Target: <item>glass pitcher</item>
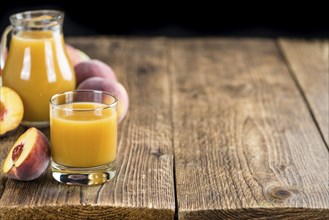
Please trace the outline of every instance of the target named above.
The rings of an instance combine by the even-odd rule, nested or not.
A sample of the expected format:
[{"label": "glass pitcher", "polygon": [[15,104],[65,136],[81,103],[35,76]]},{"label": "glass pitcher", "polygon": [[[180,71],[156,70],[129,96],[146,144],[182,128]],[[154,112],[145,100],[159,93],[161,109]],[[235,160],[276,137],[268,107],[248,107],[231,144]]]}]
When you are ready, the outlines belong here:
[{"label": "glass pitcher", "polygon": [[[64,17],[64,13],[60,11],[50,10],[39,10],[35,11],[28,11],[15,14],[10,17],[11,26],[8,27],[3,34],[0,55],[0,65],[3,70],[2,77],[2,81],[3,85],[11,88],[19,94],[24,104],[24,115],[22,124],[26,126],[45,127],[49,126],[49,100],[54,94],[75,89],[75,74],[66,52],[62,30],[62,26]],[[6,41],[7,35],[12,31],[8,55],[5,62]]]}]

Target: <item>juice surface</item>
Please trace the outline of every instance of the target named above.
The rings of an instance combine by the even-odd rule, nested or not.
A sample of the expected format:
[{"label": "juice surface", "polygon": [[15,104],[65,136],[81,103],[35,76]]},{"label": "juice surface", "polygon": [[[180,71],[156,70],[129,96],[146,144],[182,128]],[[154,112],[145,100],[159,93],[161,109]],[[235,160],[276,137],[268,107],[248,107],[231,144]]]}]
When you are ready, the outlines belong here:
[{"label": "juice surface", "polygon": [[15,90],[21,96],[24,106],[24,121],[49,121],[49,100],[51,96],[57,93],[75,89],[75,76],[74,71],[68,59],[64,45],[63,35],[49,31],[24,31],[16,35],[13,35],[11,40],[10,47],[3,74],[3,84]]},{"label": "juice surface", "polygon": [[117,146],[117,115],[116,110],[112,108],[108,108],[100,110],[90,111],[82,111],[89,109],[102,108],[106,106],[102,104],[88,103],[84,103],[77,103],[60,105],[61,108],[72,108],[80,111],[64,111],[56,109],[52,109],[50,120],[52,158],[56,163],[68,166],[77,167],[89,167],[102,165],[114,161],[116,158]]}]

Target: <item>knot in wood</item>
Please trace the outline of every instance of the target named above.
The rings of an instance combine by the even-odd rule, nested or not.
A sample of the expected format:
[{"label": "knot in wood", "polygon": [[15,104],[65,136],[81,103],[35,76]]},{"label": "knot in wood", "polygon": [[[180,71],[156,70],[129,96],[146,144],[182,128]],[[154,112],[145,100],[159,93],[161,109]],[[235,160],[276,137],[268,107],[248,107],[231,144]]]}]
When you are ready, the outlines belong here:
[{"label": "knot in wood", "polygon": [[270,187],[268,190],[268,194],[271,198],[272,199],[276,200],[280,200],[282,201],[287,199],[291,197],[293,193],[288,190],[281,187],[273,186],[275,187]]},{"label": "knot in wood", "polygon": [[151,64],[150,63],[146,63],[146,64],[138,66],[137,68],[137,72],[139,75],[143,75],[149,73],[151,73],[155,71],[155,67]]},{"label": "knot in wood", "polygon": [[288,191],[281,189],[276,190],[278,191],[274,191],[274,192],[272,196],[273,196],[279,199],[285,199],[291,196],[291,193]]},{"label": "knot in wood", "polygon": [[151,152],[150,153],[155,156],[159,159],[163,154],[163,152],[159,149],[161,148],[156,148],[158,149],[151,149]]}]

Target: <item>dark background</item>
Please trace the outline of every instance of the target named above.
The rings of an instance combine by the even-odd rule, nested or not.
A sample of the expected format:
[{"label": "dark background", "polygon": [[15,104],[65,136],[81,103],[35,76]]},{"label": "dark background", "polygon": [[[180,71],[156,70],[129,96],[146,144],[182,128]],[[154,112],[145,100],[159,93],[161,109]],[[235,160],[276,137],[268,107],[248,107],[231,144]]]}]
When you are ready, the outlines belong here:
[{"label": "dark background", "polygon": [[113,35],[136,36],[159,36],[182,37],[209,36],[265,37],[280,37],[329,38],[329,13],[327,7],[321,4],[313,5],[308,2],[304,5],[283,3],[267,1],[262,3],[231,1],[229,3],[220,1],[216,4],[201,0],[185,2],[155,1],[149,3],[137,1],[112,1],[105,0],[101,1],[94,0],[56,1],[8,1],[0,3],[0,32],[9,24],[8,18],[11,14],[26,10],[47,9],[57,9],[65,11],[64,32],[66,36],[91,35]]}]

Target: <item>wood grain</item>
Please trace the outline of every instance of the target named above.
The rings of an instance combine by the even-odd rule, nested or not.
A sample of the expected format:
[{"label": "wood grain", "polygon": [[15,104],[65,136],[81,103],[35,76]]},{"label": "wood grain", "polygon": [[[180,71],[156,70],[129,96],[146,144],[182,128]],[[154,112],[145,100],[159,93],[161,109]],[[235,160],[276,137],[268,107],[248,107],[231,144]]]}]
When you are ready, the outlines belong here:
[{"label": "wood grain", "polygon": [[[155,39],[151,41],[147,39],[134,39],[130,40],[100,37],[101,38],[76,38],[67,41],[71,44],[81,49],[94,58],[102,60],[111,65],[117,75],[120,82],[127,88],[130,99],[130,108],[127,117],[119,126],[119,137],[118,170],[117,177],[112,181],[102,186],[90,187],[68,186],[58,183],[52,179],[50,170],[37,180],[29,182],[20,182],[8,179],[0,173],[0,219],[99,219],[174,219],[175,204],[174,195],[173,162],[171,111],[168,107],[171,99],[169,89],[169,76],[167,70],[166,41],[162,39]],[[15,136],[1,140],[1,164],[12,143],[23,132],[22,128]],[[49,134],[47,128],[44,132]]]},{"label": "wood grain", "polygon": [[[69,43],[84,51],[93,58],[102,60],[112,66],[121,83],[127,88],[130,99],[129,114],[119,127],[118,175],[114,180],[102,186],[91,187],[67,186],[53,180],[50,169],[37,180],[29,182],[20,182],[8,179],[0,171],[0,219],[173,219],[175,215],[182,219],[329,219],[329,154],[317,124],[325,138],[325,108],[320,104],[329,92],[324,91],[326,57],[322,53],[327,44],[316,42],[283,41],[278,44],[272,39],[224,39],[218,38],[184,39],[92,37],[67,39]],[[21,127],[10,136],[0,139],[0,163],[2,163],[12,144],[25,129]],[[308,53],[314,54],[308,63],[305,57]],[[43,129],[44,133],[49,136],[49,129]],[[319,80],[321,89],[315,88]],[[315,73],[310,79],[309,72]]]},{"label": "wood grain", "polygon": [[312,41],[285,39],[279,39],[279,45],[298,83],[302,89],[313,114],[314,114],[315,119],[319,126],[328,147],[329,145],[329,41]]},{"label": "wood grain", "polygon": [[173,117],[176,187],[178,206],[178,218],[183,219],[248,219],[252,218],[321,219],[329,218],[329,189],[328,184],[329,176],[328,169],[329,154],[299,90],[296,86],[279,52],[274,40],[254,39],[196,39],[192,40],[172,40],[170,48],[169,57],[169,71],[172,77],[173,103]]}]

